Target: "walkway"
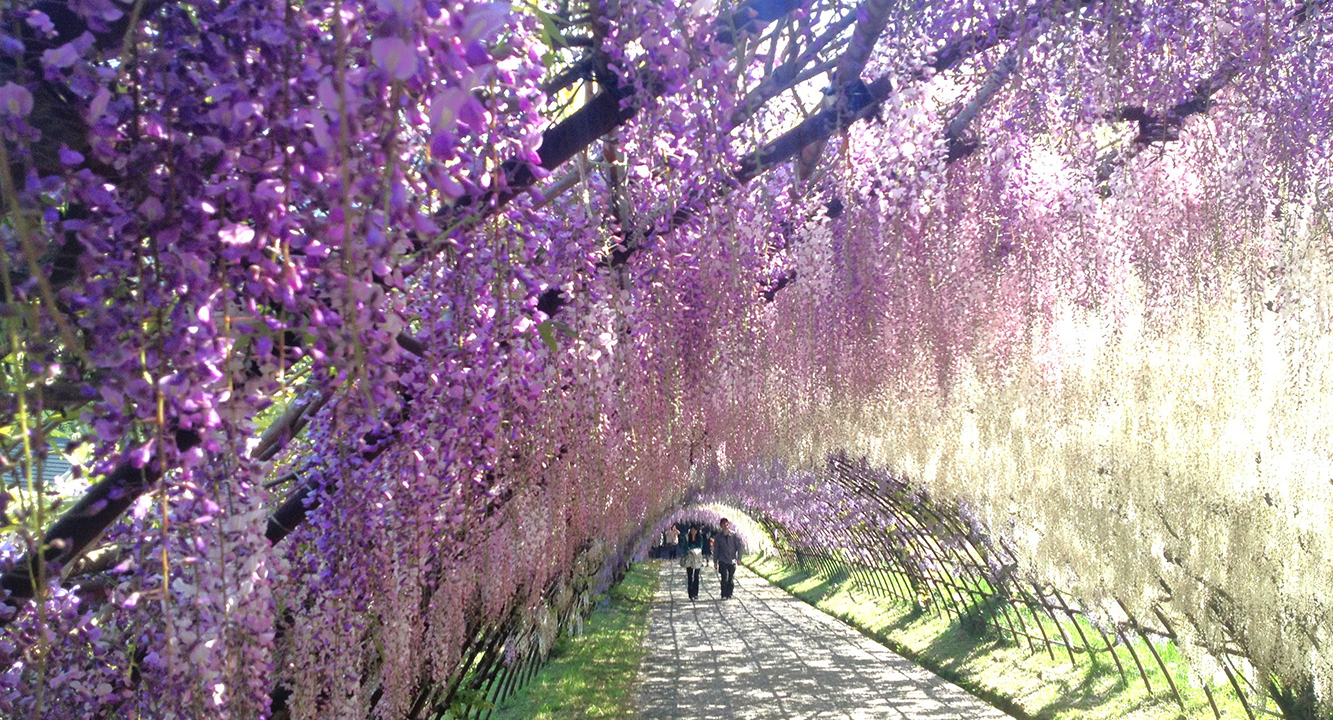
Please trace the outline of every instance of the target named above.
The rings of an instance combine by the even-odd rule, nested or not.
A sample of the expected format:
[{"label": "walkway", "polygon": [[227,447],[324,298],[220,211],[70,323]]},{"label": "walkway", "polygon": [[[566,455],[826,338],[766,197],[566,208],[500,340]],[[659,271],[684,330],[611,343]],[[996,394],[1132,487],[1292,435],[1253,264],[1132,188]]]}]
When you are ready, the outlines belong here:
[{"label": "walkway", "polygon": [[719,601],[717,574],[705,568],[699,601],[691,603],[686,595],[684,570],[663,561],[661,587],[650,615],[647,653],[642,664],[639,704],[641,720],[774,719],[847,719],[942,720],[1009,717],[999,711],[741,567],[737,570],[735,598]]}]

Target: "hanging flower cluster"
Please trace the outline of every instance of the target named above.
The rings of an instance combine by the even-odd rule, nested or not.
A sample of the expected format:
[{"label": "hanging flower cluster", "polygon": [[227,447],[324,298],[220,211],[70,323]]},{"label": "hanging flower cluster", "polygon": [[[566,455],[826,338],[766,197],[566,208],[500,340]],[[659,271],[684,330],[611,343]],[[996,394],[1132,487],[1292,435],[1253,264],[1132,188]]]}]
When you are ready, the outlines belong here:
[{"label": "hanging flower cluster", "polygon": [[[5,461],[27,476],[48,434],[73,424],[95,462],[86,501],[69,510],[35,488],[5,498],[0,655],[0,714],[18,717],[428,717],[446,710],[480,642],[516,657],[569,613],[575,584],[610,578],[641,537],[698,497],[718,498],[786,531],[881,560],[892,550],[860,543],[857,527],[887,523],[883,507],[820,474],[832,452],[869,458],[887,494],[922,489],[965,512],[968,539],[988,527],[1032,574],[1088,598],[1119,597],[1135,612],[1164,607],[1198,648],[1244,652],[1262,676],[1330,702],[1328,557],[1333,554],[1333,467],[1329,431],[1329,178],[1333,177],[1333,23],[1322,3],[1191,1],[883,4],[596,2],[556,8],[458,0],[178,3],[83,0],[7,10],[0,42],[3,287]],[[583,94],[546,76],[557,55],[590,80]]]}]

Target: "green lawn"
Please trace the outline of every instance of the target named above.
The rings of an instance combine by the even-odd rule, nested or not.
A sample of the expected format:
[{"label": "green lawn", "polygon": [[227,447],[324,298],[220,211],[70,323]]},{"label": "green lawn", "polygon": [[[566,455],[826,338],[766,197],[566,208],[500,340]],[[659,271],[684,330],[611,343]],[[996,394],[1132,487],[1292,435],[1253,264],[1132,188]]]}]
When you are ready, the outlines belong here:
[{"label": "green lawn", "polygon": [[[1029,647],[998,641],[994,632],[977,633],[946,616],[930,612],[917,612],[909,605],[873,593],[849,581],[833,581],[782,563],[777,558],[749,558],[746,563],[751,569],[809,603],[859,629],[903,655],[962,686],[1018,718],[1036,718],[1040,720],[1165,720],[1169,719],[1210,720],[1215,717],[1202,691],[1188,682],[1183,660],[1169,644],[1156,646],[1186,701],[1184,712],[1170,695],[1161,669],[1150,665],[1147,670],[1155,692],[1148,694],[1127,653],[1120,653],[1131,681],[1125,686],[1109,655],[1101,654],[1093,664],[1081,655],[1077,666],[1070,664],[1067,655],[1057,654],[1054,661],[1044,650],[1034,653]],[[1212,688],[1223,717],[1245,718],[1244,711],[1228,688]],[[1147,648],[1140,643],[1136,648],[1141,658],[1152,664]]]},{"label": "green lawn", "polygon": [[660,581],[654,563],[638,563],[609,593],[609,604],[596,609],[589,618],[582,636],[575,638],[562,637],[557,643],[549,662],[528,685],[499,705],[492,718],[496,720],[572,720],[576,718],[629,718],[635,714],[635,691],[650,607]]}]

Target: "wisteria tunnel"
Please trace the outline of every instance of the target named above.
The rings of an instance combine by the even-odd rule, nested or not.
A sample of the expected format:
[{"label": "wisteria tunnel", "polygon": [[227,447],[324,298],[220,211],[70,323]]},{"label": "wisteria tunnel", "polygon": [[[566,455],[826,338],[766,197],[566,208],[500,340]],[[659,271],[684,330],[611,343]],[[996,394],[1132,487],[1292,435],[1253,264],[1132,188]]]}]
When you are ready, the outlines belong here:
[{"label": "wisteria tunnel", "polygon": [[712,526],[729,513],[752,551],[1059,663],[1099,665],[1165,703],[1203,702],[1216,717],[1326,719],[1333,713],[1333,2],[1322,0],[210,0],[14,0],[0,9],[1,262],[0,718],[482,718],[544,666],[552,648],[674,521]]}]

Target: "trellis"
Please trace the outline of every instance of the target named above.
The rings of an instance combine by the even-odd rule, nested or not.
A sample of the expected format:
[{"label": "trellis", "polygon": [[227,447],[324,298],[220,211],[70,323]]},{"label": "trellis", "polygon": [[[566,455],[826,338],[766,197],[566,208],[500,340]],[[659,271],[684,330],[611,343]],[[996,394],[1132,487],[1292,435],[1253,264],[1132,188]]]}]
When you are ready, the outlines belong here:
[{"label": "trellis", "polygon": [[[1178,702],[1181,694],[1149,639],[1178,637],[1160,607],[1147,622],[1131,616],[1110,634],[1079,619],[1089,616],[1068,594],[994,570],[1015,565],[1012,552],[980,542],[955,511],[926,506],[869,482],[862,470],[845,463],[834,472],[837,481],[878,506],[896,529],[828,526],[838,541],[820,544],[773,529],[804,560],[829,573],[845,573],[882,593],[910,602],[928,601],[933,610],[957,619],[976,615],[975,609],[997,602],[1000,615],[979,614],[999,632],[1056,656],[1110,653],[1123,679],[1129,672],[1114,648],[1124,644],[1144,684],[1155,662]],[[917,73],[861,80],[870,51],[882,33],[889,2],[867,0],[757,86],[731,120],[738,124],[802,80],[832,70],[834,103],[759,147],[719,182],[667,211],[668,221],[641,228],[620,225],[620,244],[606,252],[599,268],[627,274],[631,256],[652,236],[682,226],[741,185],[796,156],[807,170],[829,138],[875,113],[896,90],[894,81],[913,83],[1009,44],[1010,50],[940,130],[948,148],[945,164],[961,160],[978,147],[968,125],[1014,73],[1013,53],[1030,28],[1092,8],[1097,2],[1038,2],[996,20],[988,33],[964,34],[939,47]],[[141,495],[168,485],[177,469],[150,455],[137,461],[108,457],[102,467],[110,471],[61,517],[38,531],[29,553],[3,569],[0,585],[7,593],[1,626],[34,614],[26,601],[40,595],[48,567],[66,571],[65,585],[99,606],[107,600],[111,567],[125,548],[95,546]],[[85,97],[60,89],[60,79],[44,79],[42,51],[62,48],[89,31],[99,53],[88,62],[110,62],[117,48],[130,47],[139,27],[175,7],[160,0],[134,3],[134,13],[91,25],[61,2],[35,2],[30,7],[50,10],[53,30],[43,37],[23,12],[5,14],[5,33],[30,43],[0,65],[7,92],[31,81],[48,90],[34,98],[45,126],[30,171],[52,178],[80,170],[111,184],[129,180],[94,157],[88,146]],[[647,81],[637,88],[612,78],[604,59],[587,56],[580,67],[551,80],[548,89],[559,90],[586,74],[596,75],[601,88],[583,107],[542,133],[543,143],[535,161],[511,159],[499,164],[507,183],[433,210],[433,217],[464,228],[480,223],[537,184],[537,174],[558,169],[600,140],[614,156],[616,139],[607,136],[665,94],[650,65],[637,68]],[[447,687],[422,687],[411,708],[424,714],[469,692],[502,697],[526,677],[508,670],[506,648],[515,647],[529,673],[536,660],[529,609],[515,600],[500,620],[483,621],[479,612],[468,617],[462,663]],[[1210,70],[1175,103],[1155,113],[1139,106],[1119,108],[1114,119],[1138,123],[1138,134],[1099,166],[1096,179],[1102,184],[1145,147],[1179,138],[1185,118],[1208,112],[1214,96],[1239,75],[1239,61],[1233,58]],[[46,280],[45,292],[79,291],[81,280],[100,278],[96,257],[71,235],[49,238],[47,278],[34,257],[9,265],[14,281]],[[272,508],[264,536],[275,546],[317,513],[323,492],[349,480],[291,472],[271,480],[286,493]],[[272,460],[326,404],[339,405],[343,388],[318,387],[312,381],[269,428],[249,456],[260,463]],[[719,44],[735,44],[744,25],[749,32],[790,16],[799,4],[781,0],[752,0],[720,18]],[[79,385],[87,379],[94,396],[101,376],[68,383],[60,379],[32,390],[31,402],[69,412],[90,402]],[[1255,686],[1242,648],[1232,642],[1219,660],[1242,702],[1265,691],[1264,681]],[[159,449],[170,446],[172,454],[197,449],[210,438],[197,430],[178,428],[171,417],[160,417],[154,427]],[[403,332],[396,337],[406,367],[431,360],[434,338]],[[359,458],[369,463],[397,440],[392,432],[337,438],[344,444],[371,446]],[[566,567],[541,598],[562,597],[583,571]],[[1327,3],[1308,0],[1290,10],[1299,24],[1318,16]],[[846,50],[812,68],[807,66],[850,27]],[[797,278],[792,269],[757,294],[768,303]],[[541,296],[541,311],[553,317],[564,304],[557,290]],[[44,209],[64,220],[77,219],[86,209],[75,204]],[[572,173],[549,186],[545,203],[577,183]],[[474,510],[487,517],[513,498],[500,494]],[[431,252],[416,237],[405,264]],[[66,342],[55,367],[77,354],[79,342]],[[220,467],[237,459],[212,450],[207,460]],[[272,693],[277,713],[285,713],[286,690]],[[1136,656],[1132,639],[1143,639],[1151,657]],[[576,622],[579,612],[560,612],[557,623]],[[292,331],[292,349],[308,341]],[[10,105],[22,108],[22,95],[10,95]],[[14,219],[34,209],[11,207]],[[256,381],[263,373],[256,369],[242,381]],[[130,432],[115,442],[143,439]],[[262,353],[241,359],[259,365]],[[391,426],[408,418],[383,418]],[[584,278],[588,267],[569,270]],[[93,266],[82,278],[79,264]]]},{"label": "trellis", "polygon": [[[1078,665],[1081,657],[1109,657],[1123,683],[1140,682],[1150,694],[1163,693],[1185,710],[1183,692],[1157,646],[1179,640],[1174,626],[1160,606],[1152,609],[1156,625],[1133,615],[1122,601],[1113,601],[1125,618],[1117,621],[1101,613],[1092,614],[1076,598],[1056,587],[1025,578],[1013,553],[1001,542],[963,521],[958,506],[936,503],[910,483],[839,455],[830,457],[825,477],[858,497],[873,502],[886,524],[859,523],[850,527],[830,518],[826,526],[835,542],[821,542],[809,535],[794,533],[759,508],[750,506],[746,510],[771,533],[784,560],[834,580],[848,579],[869,592],[962,622],[979,622],[1016,644]],[[1234,644],[1215,656],[1249,720],[1265,715],[1284,716],[1263,707],[1262,699],[1272,690],[1253,683],[1254,669]],[[1212,690],[1206,682],[1199,685],[1215,717],[1223,717]]]}]

